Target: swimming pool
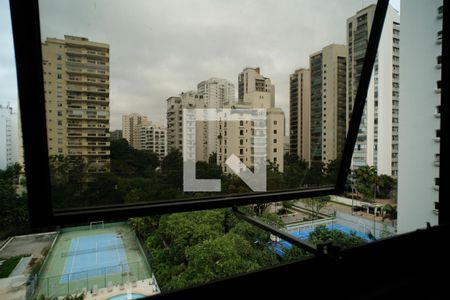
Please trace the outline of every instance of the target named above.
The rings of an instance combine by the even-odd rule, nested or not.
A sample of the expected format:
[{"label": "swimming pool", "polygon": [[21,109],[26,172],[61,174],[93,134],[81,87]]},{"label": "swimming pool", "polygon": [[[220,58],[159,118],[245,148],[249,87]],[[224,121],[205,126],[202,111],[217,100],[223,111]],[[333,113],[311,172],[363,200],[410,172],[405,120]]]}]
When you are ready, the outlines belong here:
[{"label": "swimming pool", "polygon": [[[107,299],[108,300],[124,300],[135,299],[139,299],[145,297],[145,295],[136,293],[131,293],[133,294],[123,294],[117,295]],[[130,296],[132,297],[129,297]]]}]

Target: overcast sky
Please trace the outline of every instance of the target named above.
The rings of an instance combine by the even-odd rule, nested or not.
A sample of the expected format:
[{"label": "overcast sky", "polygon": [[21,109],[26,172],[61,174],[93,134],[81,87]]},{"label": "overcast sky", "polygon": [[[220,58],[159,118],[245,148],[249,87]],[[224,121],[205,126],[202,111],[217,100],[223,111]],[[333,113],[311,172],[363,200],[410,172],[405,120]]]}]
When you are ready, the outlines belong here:
[{"label": "overcast sky", "polygon": [[[288,122],[289,108],[289,75],[296,69],[308,66],[309,55],[331,43],[345,43],[345,26],[347,18],[374,1],[366,0],[282,0],[163,0],[122,1],[100,0],[40,0],[42,40],[48,37],[62,38],[66,34],[86,37],[91,40],[110,44],[111,58],[111,93],[111,129],[121,129],[121,115],[136,112],[149,116],[150,120],[160,122],[165,121],[166,99],[183,91],[195,90],[198,82],[213,77],[225,78],[233,83],[237,92],[237,75],[245,66],[260,67],[262,75],[270,78],[276,89],[276,106],[283,108]],[[9,102],[15,106],[17,98],[15,71],[8,0],[0,0],[0,105]],[[399,0],[392,4],[399,10]]]}]

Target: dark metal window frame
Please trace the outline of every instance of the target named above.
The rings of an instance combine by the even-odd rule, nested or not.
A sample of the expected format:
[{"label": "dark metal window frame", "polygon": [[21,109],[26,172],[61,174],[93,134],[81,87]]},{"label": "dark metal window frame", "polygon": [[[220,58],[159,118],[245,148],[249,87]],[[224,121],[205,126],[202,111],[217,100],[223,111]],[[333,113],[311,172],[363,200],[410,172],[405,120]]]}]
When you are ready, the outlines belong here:
[{"label": "dark metal window frame", "polygon": [[351,160],[364,107],[373,67],[389,0],[378,0],[356,97],[345,144],[337,181],[335,185],[304,189],[275,192],[255,193],[180,200],[168,200],[150,203],[128,204],[58,210],[52,208],[50,176],[48,157],[46,121],[40,26],[38,0],[22,1],[16,1],[10,0],[11,13],[15,51],[20,106],[27,182],[30,217],[31,227],[43,227],[51,225],[61,225],[72,224],[101,219],[106,220],[122,219],[131,217],[187,211],[231,207],[250,204],[274,202],[343,193],[349,171]]},{"label": "dark metal window frame", "polygon": [[[278,298],[298,298],[300,292],[303,297],[325,298],[342,296],[351,299],[378,299],[384,296],[390,297],[397,292],[405,296],[417,296],[417,292],[425,292],[428,297],[442,297],[448,284],[448,278],[438,275],[450,265],[450,249],[441,244],[450,235],[449,185],[441,185],[439,192],[439,226],[378,241],[351,249],[324,254],[319,251],[314,257],[212,282],[192,288],[183,289],[151,298],[161,299],[200,298],[213,296],[247,298],[271,297]],[[338,193],[343,191],[363,109],[372,66],[371,55],[375,55],[374,42],[375,28],[379,38],[388,0],[379,0],[357,96],[345,147],[343,160],[336,187],[277,193],[273,195],[246,195],[198,201],[179,201],[139,206],[123,206],[126,211],[110,207],[53,213],[50,195],[50,185],[45,118],[39,25],[37,1],[11,1],[19,92],[25,152],[27,182],[32,223],[35,227],[50,224],[63,224],[96,218],[100,215],[106,219],[222,207],[229,207],[244,204],[268,202]],[[449,56],[444,54],[450,53],[448,19],[450,6],[448,0],[444,0],[443,11],[442,75],[441,108],[441,127],[440,154],[448,150],[449,115],[448,92]],[[439,178],[448,178],[449,168],[449,157],[443,154],[440,158]],[[335,276],[324,285],[323,274],[336,274],[337,269],[340,276]],[[393,266],[387,273],[383,267],[361,268],[362,263],[374,266]],[[258,220],[254,221],[234,210],[238,216],[257,226]],[[34,99],[29,103],[24,99]],[[432,273],[438,276],[425,276]],[[348,278],[353,279],[349,286]],[[275,234],[270,227],[266,229]]]}]

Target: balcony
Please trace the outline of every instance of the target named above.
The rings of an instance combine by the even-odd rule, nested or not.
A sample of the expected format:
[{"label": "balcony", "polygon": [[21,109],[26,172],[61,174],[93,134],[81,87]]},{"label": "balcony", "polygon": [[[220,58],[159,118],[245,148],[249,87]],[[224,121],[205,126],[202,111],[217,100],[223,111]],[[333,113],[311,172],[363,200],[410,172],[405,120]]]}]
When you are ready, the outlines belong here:
[{"label": "balcony", "polygon": [[90,102],[94,102],[106,104],[109,104],[109,97],[105,97],[99,96],[100,97],[84,96],[73,96],[69,95],[67,98],[67,101],[75,101]]},{"label": "balcony", "polygon": [[88,74],[92,76],[109,76],[109,71],[107,70],[96,70],[78,67],[68,67],[67,69],[66,67],[66,72],[70,74],[76,74],[80,75],[84,74]]}]

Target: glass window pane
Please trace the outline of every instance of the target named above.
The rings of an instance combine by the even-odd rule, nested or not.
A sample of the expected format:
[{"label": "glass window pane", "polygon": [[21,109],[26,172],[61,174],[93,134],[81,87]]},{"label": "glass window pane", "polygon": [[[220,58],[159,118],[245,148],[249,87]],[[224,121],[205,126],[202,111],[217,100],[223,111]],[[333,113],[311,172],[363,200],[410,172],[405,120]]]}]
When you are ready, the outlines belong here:
[{"label": "glass window pane", "polygon": [[[42,46],[49,148],[54,207],[58,209],[99,205],[158,201],[163,200],[318,187],[335,185],[347,132],[349,119],[375,6],[370,4],[362,15],[358,0],[343,4],[336,1],[321,2],[318,7],[308,2],[268,2],[265,6],[235,1],[225,3],[195,1],[191,3],[142,1],[131,6],[119,1],[108,3],[93,1],[61,1],[40,0]],[[311,26],[318,15],[328,20],[319,26]]]}]

